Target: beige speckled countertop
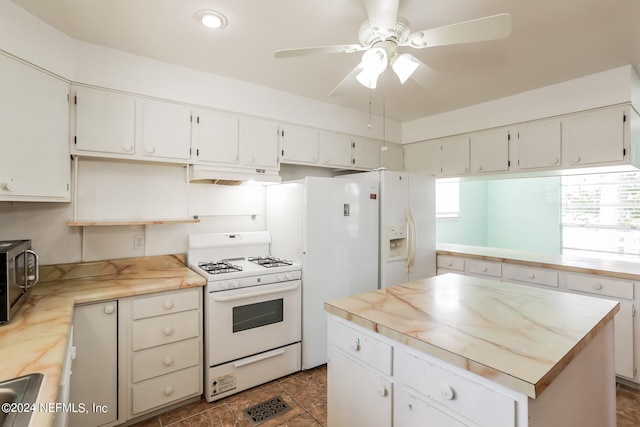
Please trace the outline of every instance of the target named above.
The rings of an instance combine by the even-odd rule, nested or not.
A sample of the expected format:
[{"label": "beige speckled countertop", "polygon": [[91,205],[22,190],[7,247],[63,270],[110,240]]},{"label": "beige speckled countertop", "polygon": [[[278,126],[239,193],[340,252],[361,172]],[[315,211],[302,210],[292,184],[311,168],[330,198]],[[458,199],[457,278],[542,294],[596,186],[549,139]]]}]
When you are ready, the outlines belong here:
[{"label": "beige speckled countertop", "polygon": [[[27,300],[9,324],[0,325],[0,381],[33,373],[40,372],[46,376],[37,403],[50,403],[56,401],[73,315],[74,305],[184,288],[206,286],[206,280],[185,266],[185,255],[165,255],[163,256],[145,257],[83,263],[42,266],[40,270],[40,281],[30,292]],[[31,426],[51,426],[55,413],[37,412],[32,416]]]},{"label": "beige speckled countertop", "polygon": [[612,277],[636,281],[640,280],[640,262],[611,260],[563,255],[553,255],[498,248],[442,243],[437,243],[436,248],[438,255],[449,255],[480,259],[491,261],[510,263],[545,268]]},{"label": "beige speckled countertop", "polygon": [[533,398],[537,397],[579,353],[599,330],[619,312],[619,302],[511,284],[507,286],[500,282],[453,274],[446,274],[405,284],[325,302],[326,311],[394,340],[489,379]]}]

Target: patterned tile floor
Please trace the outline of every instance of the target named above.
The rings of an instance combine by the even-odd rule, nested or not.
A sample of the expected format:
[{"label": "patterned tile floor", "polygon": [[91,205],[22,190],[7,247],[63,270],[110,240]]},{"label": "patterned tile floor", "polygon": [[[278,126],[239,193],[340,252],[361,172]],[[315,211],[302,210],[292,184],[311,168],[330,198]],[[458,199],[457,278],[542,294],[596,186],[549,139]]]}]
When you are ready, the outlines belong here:
[{"label": "patterned tile floor", "polygon": [[[326,422],[326,365],[310,370],[297,373],[209,404],[203,398],[198,402],[186,405],[137,424],[132,427],[251,427],[252,423],[243,415],[243,410],[275,396],[280,396],[293,409],[273,419],[260,424],[259,427],[326,427]],[[619,384],[616,395],[617,401],[617,427],[640,427],[640,391]]]}]

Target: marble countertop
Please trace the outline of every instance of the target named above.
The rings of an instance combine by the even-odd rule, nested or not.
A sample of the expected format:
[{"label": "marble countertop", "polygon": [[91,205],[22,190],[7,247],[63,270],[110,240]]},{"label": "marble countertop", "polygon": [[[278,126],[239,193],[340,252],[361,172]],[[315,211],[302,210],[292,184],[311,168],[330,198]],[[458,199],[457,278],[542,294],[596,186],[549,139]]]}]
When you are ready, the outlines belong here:
[{"label": "marble countertop", "polygon": [[[76,304],[95,302],[163,291],[205,286],[207,280],[185,266],[185,255],[166,255],[93,262],[44,266],[40,267],[40,281],[28,294],[25,303],[10,322],[0,327],[0,381],[38,372],[46,375],[37,403],[51,403],[56,401],[73,317],[73,309]],[[50,426],[53,420],[54,413],[36,411],[32,417],[31,426]]]},{"label": "marble countertop", "polygon": [[593,337],[619,310],[619,303],[615,301],[557,292],[520,285],[505,286],[501,282],[453,274],[446,274],[396,286],[325,302],[326,311],[406,345],[489,379],[533,398],[537,397],[579,353]]},{"label": "marble countertop", "polygon": [[436,245],[437,254],[444,255],[460,256],[498,262],[513,263],[522,265],[568,271],[586,274],[600,275],[636,281],[640,279],[640,262],[612,260],[564,255],[555,255],[535,253],[524,251],[498,248],[442,243]]}]

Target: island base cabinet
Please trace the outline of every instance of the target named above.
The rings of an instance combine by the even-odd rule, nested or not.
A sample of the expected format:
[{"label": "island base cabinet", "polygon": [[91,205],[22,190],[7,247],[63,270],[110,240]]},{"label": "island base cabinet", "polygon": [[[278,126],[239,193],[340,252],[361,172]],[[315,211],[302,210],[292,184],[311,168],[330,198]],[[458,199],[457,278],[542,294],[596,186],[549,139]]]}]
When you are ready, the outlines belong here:
[{"label": "island base cabinet", "polygon": [[340,351],[330,346],[328,361],[328,398],[327,405],[328,427],[340,427],[344,426],[357,427],[387,427],[392,425],[392,385],[390,380],[384,376],[348,357]]}]

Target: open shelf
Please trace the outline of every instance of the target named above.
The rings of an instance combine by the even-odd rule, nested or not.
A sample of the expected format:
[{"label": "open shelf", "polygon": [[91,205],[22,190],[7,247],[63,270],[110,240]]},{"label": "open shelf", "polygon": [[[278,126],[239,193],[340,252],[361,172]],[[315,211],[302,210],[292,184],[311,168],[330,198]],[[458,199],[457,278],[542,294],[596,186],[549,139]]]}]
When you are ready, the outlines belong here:
[{"label": "open shelf", "polygon": [[199,223],[201,219],[188,218],[183,219],[152,219],[130,220],[71,220],[67,222],[67,226],[74,227],[83,226],[81,227],[90,226],[111,226],[134,225],[143,225],[166,224],[195,223]]}]

